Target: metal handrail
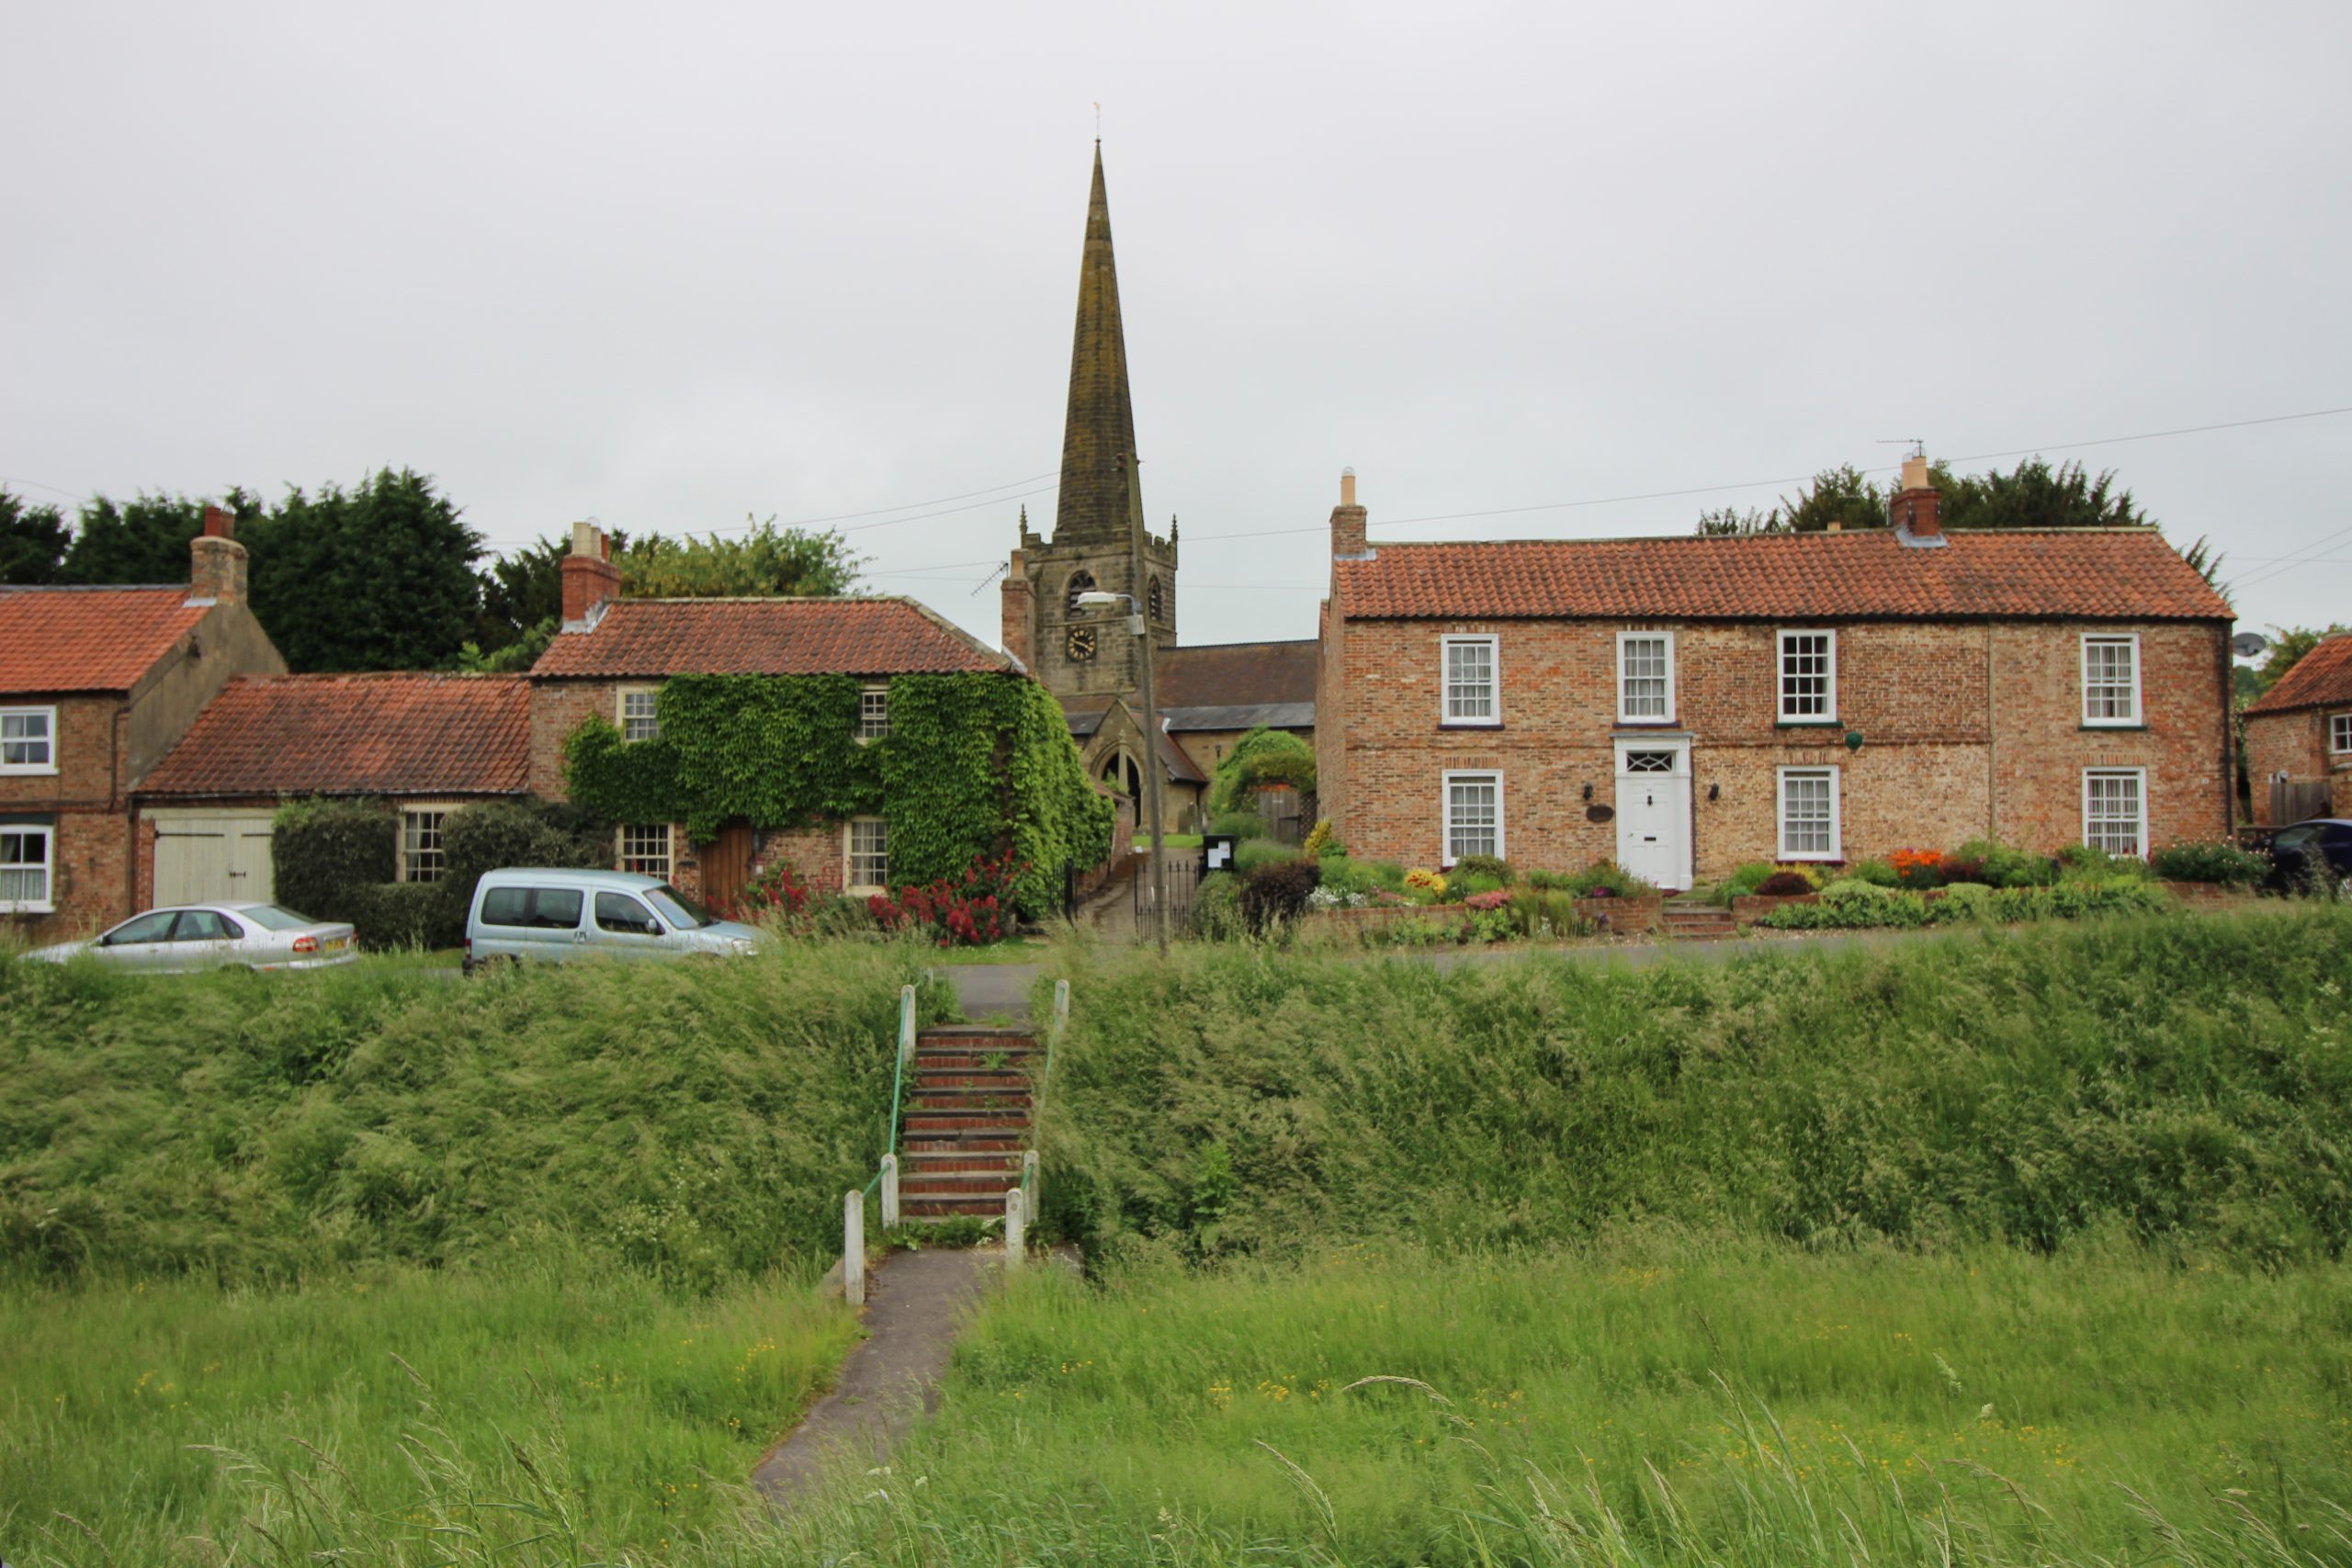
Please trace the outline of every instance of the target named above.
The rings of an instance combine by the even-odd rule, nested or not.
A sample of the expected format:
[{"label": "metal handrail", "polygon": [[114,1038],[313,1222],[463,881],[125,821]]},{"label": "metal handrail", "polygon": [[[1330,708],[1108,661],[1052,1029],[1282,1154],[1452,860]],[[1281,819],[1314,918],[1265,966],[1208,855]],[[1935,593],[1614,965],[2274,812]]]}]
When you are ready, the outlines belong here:
[{"label": "metal handrail", "polygon": [[[1033,1111],[1033,1124],[1041,1126],[1052,1075],[1055,1048],[1067,1027],[1070,1003],[1070,984],[1067,978],[1056,981],[1053,1010],[1046,1035],[1045,1058],[1036,1089]],[[1034,1148],[1024,1151],[1019,1190],[1023,1193],[1027,1213],[1033,1216],[1036,1212],[1041,1178],[1039,1151]]]},{"label": "metal handrail", "polygon": [[862,1190],[854,1190],[844,1194],[844,1248],[842,1279],[845,1297],[854,1307],[864,1305],[863,1234],[865,1199],[880,1191],[883,1228],[893,1226],[899,1221],[898,1172],[904,1075],[915,1051],[916,987],[911,985],[901,986],[899,1031],[890,1109],[879,1168]]}]

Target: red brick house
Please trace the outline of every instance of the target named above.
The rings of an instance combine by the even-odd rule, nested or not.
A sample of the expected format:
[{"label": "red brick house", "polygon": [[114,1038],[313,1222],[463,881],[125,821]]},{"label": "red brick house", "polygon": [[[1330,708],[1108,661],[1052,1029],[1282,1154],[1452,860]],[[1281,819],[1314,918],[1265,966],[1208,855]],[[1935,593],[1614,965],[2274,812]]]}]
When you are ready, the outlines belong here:
[{"label": "red brick house", "polygon": [[65,939],[119,921],[137,910],[137,866],[130,804],[135,783],[164,756],[212,696],[235,675],[282,672],[285,663],[245,604],[246,557],[227,513],[208,508],[205,533],[193,542],[191,582],[183,586],[0,588],[0,921],[12,936],[35,942]]},{"label": "red brick house", "polygon": [[[662,681],[682,674],[850,674],[868,682],[859,720],[861,736],[888,734],[888,680],[896,675],[992,672],[1026,680],[1018,661],[984,645],[929,609],[907,598],[621,599],[606,536],[581,523],[563,565],[563,626],[531,671],[527,786],[544,799],[568,799],[563,750],[566,739],[592,715],[608,719],[628,741],[657,734],[655,698]],[[756,870],[782,860],[819,887],[861,893],[882,891],[889,868],[887,824],[876,816],[799,829],[761,829],[738,819],[708,844],[693,844],[681,822],[624,823],[617,832],[616,863],[624,869],[664,876],[684,891],[721,903],[731,899]]]},{"label": "red brick house", "polygon": [[2303,657],[2245,713],[2245,746],[2256,822],[2278,827],[2311,816],[2352,813],[2352,634],[2327,638]]},{"label": "red brick house", "polygon": [[523,677],[401,672],[278,676],[233,680],[210,704],[136,792],[141,906],[212,899],[272,898],[271,829],[276,808],[288,796],[378,797],[402,815],[398,875],[403,881],[433,881],[441,872],[441,829],[447,813],[469,803],[523,795],[527,784],[530,686]]},{"label": "red brick house", "polygon": [[1912,462],[1890,528],[1774,536],[1371,545],[1349,479],[1335,513],[1316,728],[1322,811],[1353,854],[1430,866],[1479,852],[1561,871],[1611,859],[1666,887],[1686,887],[1756,860],[1846,862],[1984,837],[2042,851],[2082,840],[2134,855],[2173,840],[2220,837],[2231,827],[2230,605],[2155,531],[2137,529],[1946,533],[1921,460]]}]

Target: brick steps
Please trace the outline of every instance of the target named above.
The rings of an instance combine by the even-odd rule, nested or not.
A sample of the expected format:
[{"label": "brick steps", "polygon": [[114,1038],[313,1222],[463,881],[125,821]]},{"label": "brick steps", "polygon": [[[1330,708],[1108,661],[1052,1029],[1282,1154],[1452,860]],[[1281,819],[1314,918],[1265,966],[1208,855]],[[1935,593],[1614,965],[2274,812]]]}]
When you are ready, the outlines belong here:
[{"label": "brick steps", "polygon": [[1674,940],[1721,940],[1736,936],[1736,925],[1729,910],[1702,901],[1675,899],[1665,902],[1661,910],[1659,931],[1663,935]]},{"label": "brick steps", "polygon": [[1005,1191],[1019,1184],[1023,1151],[1031,1145],[1034,1106],[1030,1072],[1043,1058],[1034,1032],[1026,1029],[951,1024],[926,1030],[919,1036],[901,1126],[900,1213],[910,1220],[1001,1214]]}]

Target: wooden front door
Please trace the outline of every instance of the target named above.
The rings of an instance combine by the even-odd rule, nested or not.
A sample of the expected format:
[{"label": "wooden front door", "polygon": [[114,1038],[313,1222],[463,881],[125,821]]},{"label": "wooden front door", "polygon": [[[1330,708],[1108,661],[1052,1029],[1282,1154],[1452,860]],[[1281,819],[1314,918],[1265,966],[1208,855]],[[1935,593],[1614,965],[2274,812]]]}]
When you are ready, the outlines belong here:
[{"label": "wooden front door", "polygon": [[745,887],[750,878],[755,845],[755,831],[748,822],[738,819],[726,825],[702,858],[704,901],[715,910],[730,915],[737,912]]}]

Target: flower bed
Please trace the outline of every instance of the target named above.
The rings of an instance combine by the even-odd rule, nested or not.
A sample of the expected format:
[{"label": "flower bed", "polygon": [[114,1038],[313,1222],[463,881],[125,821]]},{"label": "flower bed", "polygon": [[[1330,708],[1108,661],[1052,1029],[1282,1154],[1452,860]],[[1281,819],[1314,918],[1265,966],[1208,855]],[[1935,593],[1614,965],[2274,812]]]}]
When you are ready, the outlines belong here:
[{"label": "flower bed", "polygon": [[[1312,909],[1299,917],[1297,928],[1302,934],[1358,935],[1385,934],[1396,927],[1423,922],[1452,928],[1479,912],[1467,901],[1427,906],[1407,904]],[[1628,897],[1577,898],[1572,901],[1577,918],[1596,927],[1596,934],[1640,934],[1653,931],[1659,926],[1664,896],[1652,894]]]}]

